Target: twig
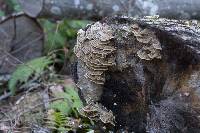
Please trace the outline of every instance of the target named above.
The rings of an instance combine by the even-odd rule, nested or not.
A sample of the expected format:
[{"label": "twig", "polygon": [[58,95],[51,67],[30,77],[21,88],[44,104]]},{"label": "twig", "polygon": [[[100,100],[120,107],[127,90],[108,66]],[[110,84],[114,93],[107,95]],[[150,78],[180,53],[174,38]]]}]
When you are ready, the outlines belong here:
[{"label": "twig", "polygon": [[12,121],[12,118],[6,113],[2,111],[0,111],[3,115],[7,117],[11,127],[11,133],[13,131],[14,125]]},{"label": "twig", "polygon": [[[37,80],[35,77],[34,79],[30,81],[27,83],[26,83],[20,87],[19,88],[17,91],[18,92],[22,91],[24,88],[30,88],[26,91],[28,92],[34,89],[35,88],[39,88],[37,87],[42,86],[42,84],[38,84],[33,82]],[[8,92],[0,96],[0,101],[4,100],[11,96],[13,94],[10,92]]]},{"label": "twig", "polygon": [[[19,120],[20,117],[24,114],[40,106],[44,104],[43,101],[42,103],[36,104],[36,105],[25,110],[15,115],[13,119],[17,120],[15,121]],[[61,97],[63,98],[53,98],[48,100],[48,102],[53,102],[54,101],[66,99],[67,98]],[[0,122],[7,122],[11,120],[9,119],[5,119],[7,120],[0,120]],[[15,111],[14,109],[13,111]]]},{"label": "twig", "polygon": [[0,101],[4,100],[5,99],[6,99],[12,95],[12,93],[10,92],[6,93],[5,94],[0,96]]}]

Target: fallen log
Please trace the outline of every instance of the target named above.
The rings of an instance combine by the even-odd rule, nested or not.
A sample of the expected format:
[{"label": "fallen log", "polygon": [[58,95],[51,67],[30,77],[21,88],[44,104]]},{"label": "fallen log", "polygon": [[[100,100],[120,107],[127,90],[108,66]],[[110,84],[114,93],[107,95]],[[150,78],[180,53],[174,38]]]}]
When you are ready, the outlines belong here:
[{"label": "fallen log", "polygon": [[43,31],[39,23],[34,19],[22,13],[18,13],[20,14],[13,14],[9,16],[0,18],[0,70],[0,76],[6,74],[10,74],[14,71],[17,66],[18,65],[30,60],[31,59],[42,56],[44,40],[44,36]]},{"label": "fallen log", "polygon": [[[200,61],[200,29],[195,21],[188,21],[172,20],[154,17],[135,18],[123,17],[116,17],[112,18],[108,18],[90,25],[83,29],[79,30],[77,41],[74,51],[77,57],[77,63],[74,75],[78,87],[85,102],[86,107],[84,109],[89,118],[99,117],[99,120],[105,124],[111,124],[115,125],[114,130],[120,132],[124,131],[133,132],[141,132],[162,133],[173,132],[200,132],[200,121],[199,117],[200,97],[200,82],[200,69],[199,65]],[[94,108],[96,115],[92,115]]]},{"label": "fallen log", "polygon": [[108,16],[121,15],[125,15],[135,17],[139,16],[156,15],[160,15],[161,17],[181,19],[199,19],[200,17],[199,13],[200,11],[199,7],[200,1],[198,0],[141,0],[99,0],[61,0],[18,0],[22,8],[25,13],[32,17],[37,17],[59,19],[67,18],[68,19],[84,19],[95,20],[103,18]]}]

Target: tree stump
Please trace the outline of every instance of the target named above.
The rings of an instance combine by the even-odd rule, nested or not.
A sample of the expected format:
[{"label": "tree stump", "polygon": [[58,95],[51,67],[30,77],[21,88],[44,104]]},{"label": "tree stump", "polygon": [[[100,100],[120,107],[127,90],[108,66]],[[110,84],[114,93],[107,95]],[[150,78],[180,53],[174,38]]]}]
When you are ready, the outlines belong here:
[{"label": "tree stump", "polygon": [[[78,33],[77,43],[74,50],[77,57],[77,62],[75,74],[77,85],[85,101],[86,107],[91,106],[96,107],[99,103],[99,108],[103,108],[104,112],[99,112],[95,116],[99,117],[99,120],[106,124],[115,122],[115,132],[120,132],[124,131],[141,133],[145,132],[158,133],[165,133],[169,132],[173,133],[182,132],[200,132],[200,117],[199,119],[200,105],[200,70],[199,64],[200,58],[200,30],[195,21],[182,21],[153,17],[136,18],[120,17],[113,18],[107,18],[101,21],[88,26],[84,29],[81,29]],[[94,116],[87,116],[92,119]]]}]

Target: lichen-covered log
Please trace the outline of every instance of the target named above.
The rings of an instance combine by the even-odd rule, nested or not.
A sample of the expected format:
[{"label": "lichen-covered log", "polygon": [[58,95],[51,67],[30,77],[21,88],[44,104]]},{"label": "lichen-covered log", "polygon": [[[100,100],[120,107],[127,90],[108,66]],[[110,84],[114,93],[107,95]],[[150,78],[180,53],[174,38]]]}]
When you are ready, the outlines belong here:
[{"label": "lichen-covered log", "polygon": [[[200,121],[199,116],[200,108],[200,84],[199,82],[200,78],[199,63],[200,59],[199,55],[200,45],[200,30],[196,23],[192,21],[182,21],[165,19],[154,17],[135,18],[121,17],[108,18],[88,26],[84,29],[78,32],[77,44],[74,49],[78,62],[76,68],[76,78],[77,84],[86,103],[86,108],[89,105],[94,105],[104,109],[106,120],[101,121],[106,124],[114,122],[115,126],[113,130],[120,132],[125,131],[132,132],[132,131],[141,133],[146,132],[157,133],[200,132]],[[105,113],[106,111],[110,113]]]}]

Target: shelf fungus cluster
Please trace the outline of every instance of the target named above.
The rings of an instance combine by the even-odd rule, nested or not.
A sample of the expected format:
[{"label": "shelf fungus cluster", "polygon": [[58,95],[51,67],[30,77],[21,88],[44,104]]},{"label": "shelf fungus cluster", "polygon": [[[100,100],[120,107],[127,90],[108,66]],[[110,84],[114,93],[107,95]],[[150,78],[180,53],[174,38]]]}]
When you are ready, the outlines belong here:
[{"label": "shelf fungus cluster", "polygon": [[141,42],[142,47],[141,49],[137,51],[137,54],[140,59],[147,60],[157,59],[161,59],[161,55],[160,51],[162,50],[160,43],[154,32],[148,29],[143,29],[138,26],[140,25],[134,24],[130,26],[131,31],[129,32],[133,33],[136,39],[140,44]]},{"label": "shelf fungus cluster", "polygon": [[80,60],[84,63],[87,69],[87,71],[84,76],[86,78],[93,82],[93,83],[102,85],[105,81],[105,71],[107,71],[110,67],[115,65],[115,60],[114,53],[115,49],[114,44],[112,40],[114,38],[113,33],[113,31],[111,27],[104,23],[102,23],[98,22],[94,24],[87,27],[89,28],[85,31],[81,29],[80,31],[79,29],[77,40],[77,44],[74,49],[74,52],[79,59]]},{"label": "shelf fungus cluster", "polygon": [[[114,132],[136,132],[140,133],[147,132],[157,132],[161,133],[166,132],[200,132],[199,111],[199,107],[193,105],[200,104],[198,93],[200,89],[198,72],[200,71],[199,64],[200,60],[199,55],[200,47],[200,29],[196,26],[187,26],[182,21],[174,20],[151,18],[131,18],[117,17],[115,18],[106,18],[100,22],[87,26],[85,30],[79,30],[77,41],[74,51],[77,57],[77,62],[75,72],[77,86],[84,101],[85,105],[80,111],[80,113],[92,120],[98,121],[103,127],[113,128]],[[111,124],[115,125],[115,127],[111,127]]]},{"label": "shelf fungus cluster", "polygon": [[80,114],[86,117],[87,117],[92,120],[97,121],[101,120],[102,122],[106,124],[111,123],[109,124],[116,125],[114,124],[115,118],[112,111],[111,110],[109,111],[103,106],[100,104],[97,103],[93,104],[95,103],[91,103],[81,109],[79,111]]},{"label": "shelf fungus cluster", "polygon": [[122,69],[123,70],[128,68],[121,64],[122,62],[128,65],[133,62],[134,58],[129,58],[129,55],[133,54],[136,55],[141,59],[147,60],[158,59],[162,58],[160,53],[161,49],[160,43],[153,31],[139,27],[139,25],[135,24],[128,25],[126,24],[120,24],[116,26],[115,25],[98,22],[94,23],[94,24],[87,26],[85,30],[79,30],[77,35],[77,43],[74,48],[74,52],[78,59],[77,71],[78,79],[77,85],[80,89],[83,97],[86,102],[86,106],[82,110],[85,116],[91,119],[98,120],[100,119],[105,124],[109,123],[114,125],[114,117],[113,112],[108,110],[103,106],[99,104],[99,102],[103,93],[103,88],[106,81],[106,72],[111,71]]}]

